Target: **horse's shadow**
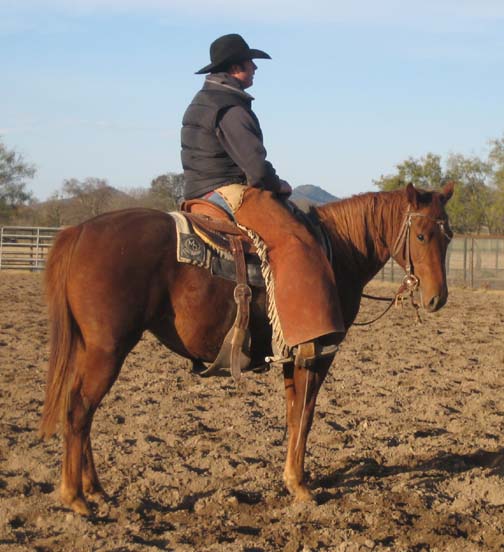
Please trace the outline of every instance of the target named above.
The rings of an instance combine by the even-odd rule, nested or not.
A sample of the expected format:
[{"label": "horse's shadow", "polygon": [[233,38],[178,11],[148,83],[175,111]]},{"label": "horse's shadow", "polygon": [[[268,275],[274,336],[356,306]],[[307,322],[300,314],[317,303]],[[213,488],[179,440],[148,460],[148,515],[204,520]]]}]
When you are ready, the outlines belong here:
[{"label": "horse's shadow", "polygon": [[[351,460],[345,467],[340,468],[325,476],[315,479],[312,484],[312,488],[315,492],[319,491],[316,498],[319,504],[323,504],[335,498],[339,498],[344,491],[363,484],[369,478],[381,479],[401,474],[417,473],[422,477],[432,477],[434,471],[437,479],[444,479],[453,474],[465,472],[477,468],[489,469],[488,475],[504,476],[504,447],[494,451],[479,450],[470,454],[461,454],[441,452],[431,459],[424,460],[412,465],[381,465],[375,459],[368,457]],[[328,489],[335,489],[332,494]]]}]

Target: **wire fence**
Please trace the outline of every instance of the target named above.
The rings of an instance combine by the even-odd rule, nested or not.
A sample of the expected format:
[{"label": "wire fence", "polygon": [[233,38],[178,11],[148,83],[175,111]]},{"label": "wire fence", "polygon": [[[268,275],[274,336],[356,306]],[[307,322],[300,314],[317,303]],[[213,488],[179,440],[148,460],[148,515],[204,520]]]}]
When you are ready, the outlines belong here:
[{"label": "wire fence", "polygon": [[[457,236],[452,239],[447,252],[446,267],[448,283],[450,284],[472,288],[478,288],[500,290],[504,290],[504,236],[478,236]],[[404,278],[404,270],[391,259],[376,277],[382,281],[399,282]]]},{"label": "wire fence", "polygon": [[[473,288],[482,288],[504,290],[504,236],[457,236],[453,238],[448,249],[446,263],[448,283]],[[7,227],[0,227],[0,270],[22,270],[39,271],[44,268],[48,251],[59,228],[37,227]],[[401,282],[404,276],[404,270],[391,259],[375,278],[383,281],[392,282]]]}]

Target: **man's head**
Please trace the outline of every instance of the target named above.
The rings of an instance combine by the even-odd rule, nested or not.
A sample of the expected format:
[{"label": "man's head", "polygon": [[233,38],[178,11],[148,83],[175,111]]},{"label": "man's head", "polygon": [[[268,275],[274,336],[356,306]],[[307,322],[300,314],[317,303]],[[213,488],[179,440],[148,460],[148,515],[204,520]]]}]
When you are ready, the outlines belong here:
[{"label": "man's head", "polygon": [[[251,86],[254,72],[257,67],[252,60],[258,58],[267,59],[271,59],[269,55],[263,51],[255,49],[251,49],[242,37],[237,34],[229,34],[218,38],[210,45],[210,55],[211,63],[196,72],[196,74],[213,73],[225,71],[233,75],[241,81],[244,87]],[[250,79],[250,84],[245,85]]]},{"label": "man's head", "polygon": [[257,68],[256,64],[251,60],[246,60],[242,62],[230,64],[229,66],[222,69],[240,82],[243,89],[248,88],[253,85],[253,80],[255,71]]}]

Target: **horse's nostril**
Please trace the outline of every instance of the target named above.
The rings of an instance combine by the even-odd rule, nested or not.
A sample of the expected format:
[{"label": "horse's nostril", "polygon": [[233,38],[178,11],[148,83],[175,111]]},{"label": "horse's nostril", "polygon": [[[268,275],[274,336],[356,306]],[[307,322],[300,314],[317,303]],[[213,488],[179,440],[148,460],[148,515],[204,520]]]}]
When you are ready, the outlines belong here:
[{"label": "horse's nostril", "polygon": [[440,297],[438,296],[433,296],[428,305],[428,310],[431,312],[435,311],[437,309],[440,302]]}]

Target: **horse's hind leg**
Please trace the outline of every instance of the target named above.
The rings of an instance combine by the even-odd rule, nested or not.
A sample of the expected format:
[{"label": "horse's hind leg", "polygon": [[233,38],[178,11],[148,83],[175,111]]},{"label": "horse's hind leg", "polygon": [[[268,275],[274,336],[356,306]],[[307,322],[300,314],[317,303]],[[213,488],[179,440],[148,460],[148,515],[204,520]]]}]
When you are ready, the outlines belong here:
[{"label": "horse's hind leg", "polygon": [[318,392],[331,364],[331,358],[317,361],[316,369],[312,370],[298,367],[284,369],[284,376],[286,399],[288,434],[288,445],[286,462],[284,472],[284,482],[290,493],[294,495],[296,501],[309,501],[313,500],[312,494],[305,483],[304,474],[304,466],[307,438],[312,424],[316,400]]},{"label": "horse's hind leg", "polygon": [[82,482],[84,494],[91,498],[97,498],[101,496],[105,497],[106,493],[103,489],[99,480],[94,462],[90,434],[92,419],[89,425],[89,429],[85,437],[83,455],[82,478]]},{"label": "horse's hind leg", "polygon": [[90,427],[91,415],[89,408],[81,394],[80,381],[77,380],[71,390],[64,432],[64,448],[61,485],[60,492],[61,499],[63,503],[71,508],[76,512],[83,515],[88,515],[90,511],[83,494],[82,483],[83,438],[86,427]]},{"label": "horse's hind leg", "polygon": [[64,444],[65,449],[63,461],[61,493],[61,500],[79,514],[88,515],[90,511],[84,495],[84,491],[91,493],[101,492],[101,488],[94,464],[92,453],[90,435],[92,420],[95,411],[117,377],[124,355],[89,346],[84,350],[80,346],[76,352],[76,378],[70,394],[69,406],[65,425]]}]

